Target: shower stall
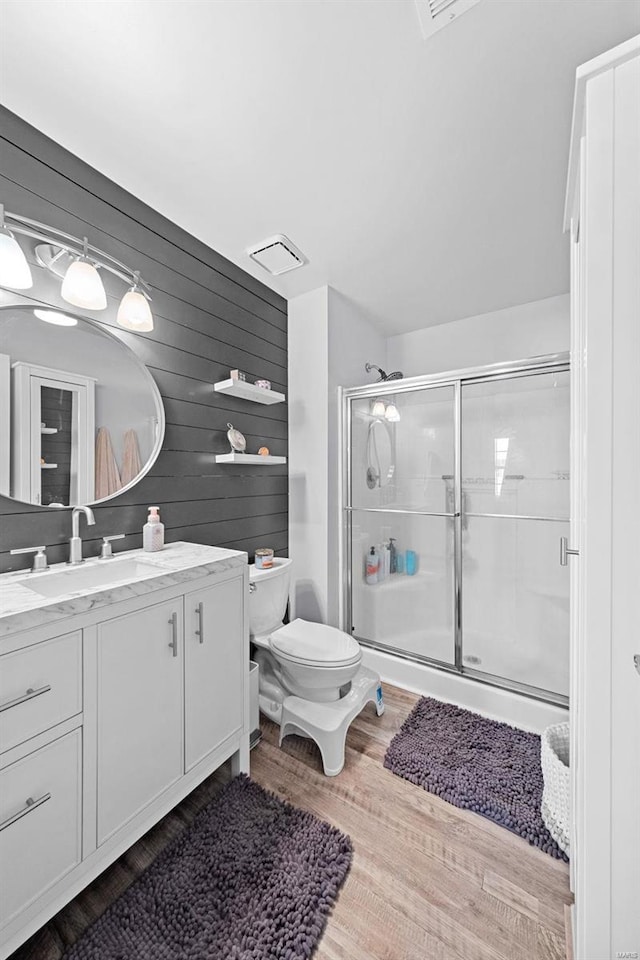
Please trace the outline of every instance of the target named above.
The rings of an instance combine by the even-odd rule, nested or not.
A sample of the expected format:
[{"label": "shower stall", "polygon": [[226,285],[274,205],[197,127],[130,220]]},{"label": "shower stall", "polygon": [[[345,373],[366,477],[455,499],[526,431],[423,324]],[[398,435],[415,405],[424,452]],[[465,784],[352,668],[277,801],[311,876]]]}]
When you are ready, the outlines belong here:
[{"label": "shower stall", "polygon": [[342,626],[364,645],[557,704],[567,704],[569,681],[569,575],[559,562],[560,538],[569,535],[569,356],[555,355],[522,362],[373,384],[342,391]]}]

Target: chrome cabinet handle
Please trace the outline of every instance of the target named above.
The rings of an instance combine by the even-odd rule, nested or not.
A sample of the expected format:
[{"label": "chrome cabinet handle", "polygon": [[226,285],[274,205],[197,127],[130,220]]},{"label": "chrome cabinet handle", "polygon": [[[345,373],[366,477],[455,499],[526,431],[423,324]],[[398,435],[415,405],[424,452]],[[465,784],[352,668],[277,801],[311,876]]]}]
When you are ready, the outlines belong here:
[{"label": "chrome cabinet handle", "polygon": [[560,566],[567,566],[568,560],[568,556],[571,555],[579,556],[579,550],[568,548],[568,538],[563,536],[564,537],[560,537]]},{"label": "chrome cabinet handle", "polygon": [[0,831],[4,830],[33,810],[42,805],[51,798],[51,793],[48,792],[36,800],[30,797],[26,801],[24,807],[15,814],[0,823]]},{"label": "chrome cabinet handle", "polygon": [[178,656],[178,639],[177,620],[178,614],[174,612],[168,622],[172,628],[172,639],[167,646],[172,647],[174,659]]},{"label": "chrome cabinet handle", "polygon": [[39,696],[51,690],[51,686],[49,684],[37,689],[32,688],[28,688],[24,694],[16,698],[6,702],[0,705],[0,713],[5,711],[15,706]]},{"label": "chrome cabinet handle", "polygon": [[195,610],[198,615],[199,628],[195,630],[195,634],[199,637],[199,643],[202,644],[204,643],[204,617],[203,602],[199,602]]}]

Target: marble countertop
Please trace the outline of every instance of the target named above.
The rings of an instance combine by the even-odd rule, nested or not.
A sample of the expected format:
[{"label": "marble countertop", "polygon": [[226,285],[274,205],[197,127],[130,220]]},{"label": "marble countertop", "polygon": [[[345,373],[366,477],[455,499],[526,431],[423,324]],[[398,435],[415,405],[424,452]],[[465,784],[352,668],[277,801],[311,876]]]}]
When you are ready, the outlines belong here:
[{"label": "marble countertop", "polygon": [[[65,563],[53,565],[45,572],[31,574],[20,571],[0,575],[0,637],[44,625],[120,601],[135,598],[165,588],[247,565],[248,556],[244,552],[185,542],[174,542],[166,545],[161,552],[146,552],[141,549],[117,553],[110,559],[90,559],[73,568],[81,573],[97,566],[102,571],[113,570],[113,579],[107,582],[47,597],[29,588],[29,584],[36,586],[38,581],[72,569]],[[141,575],[132,578],[129,572],[125,580],[118,568],[125,561],[130,570],[132,560],[141,564]]]}]

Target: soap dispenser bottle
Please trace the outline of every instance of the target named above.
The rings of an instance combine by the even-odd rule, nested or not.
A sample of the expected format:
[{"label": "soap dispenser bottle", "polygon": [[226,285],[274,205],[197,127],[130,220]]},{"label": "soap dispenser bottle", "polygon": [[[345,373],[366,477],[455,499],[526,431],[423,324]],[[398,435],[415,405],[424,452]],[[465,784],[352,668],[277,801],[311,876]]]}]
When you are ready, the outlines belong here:
[{"label": "soap dispenser bottle", "polygon": [[150,507],[147,522],[143,528],[143,547],[144,551],[151,552],[162,550],[164,545],[164,525],[160,522],[159,509],[157,506]]}]

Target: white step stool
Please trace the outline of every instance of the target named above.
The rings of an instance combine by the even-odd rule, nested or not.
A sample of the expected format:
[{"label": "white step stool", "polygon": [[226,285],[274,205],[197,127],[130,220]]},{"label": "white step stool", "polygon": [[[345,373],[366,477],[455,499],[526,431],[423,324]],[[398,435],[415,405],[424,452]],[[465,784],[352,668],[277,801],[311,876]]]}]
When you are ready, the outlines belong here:
[{"label": "white step stool", "polygon": [[343,768],[345,759],[345,745],[347,730],[354,719],[369,702],[374,702],[379,716],[384,712],[380,676],[366,667],[360,667],[352,683],[350,692],[338,701],[318,703],[294,696],[288,696],[283,700],[280,727],[279,746],[288,734],[297,734],[313,739],[320,749],[325,776],[337,776]]}]

